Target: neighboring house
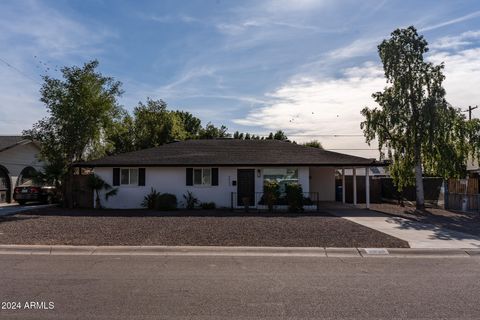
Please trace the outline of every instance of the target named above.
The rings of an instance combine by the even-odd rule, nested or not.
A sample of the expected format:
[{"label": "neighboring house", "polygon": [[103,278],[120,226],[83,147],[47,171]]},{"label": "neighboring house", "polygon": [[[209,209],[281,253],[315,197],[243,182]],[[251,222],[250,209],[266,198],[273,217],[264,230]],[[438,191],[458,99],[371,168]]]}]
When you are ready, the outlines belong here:
[{"label": "neighboring house", "polygon": [[173,193],[180,202],[187,191],[191,191],[201,202],[213,202],[219,207],[242,207],[245,198],[251,199],[251,206],[256,207],[263,191],[264,181],[271,179],[279,182],[282,187],[287,183],[296,182],[301,184],[305,193],[315,193],[320,201],[335,201],[335,173],[338,168],[362,168],[380,165],[373,159],[368,159],[275,140],[210,139],[212,140],[191,140],[172,143],[153,148],[110,156],[76,165],[94,168],[94,172],[108,183],[118,188],[118,194],[105,201],[102,194],[102,203],[107,208],[140,208],[142,200],[153,188],[162,193]]},{"label": "neighboring house", "polygon": [[11,202],[14,188],[31,177],[32,173],[40,169],[42,166],[41,162],[38,160],[38,156],[40,149],[37,143],[31,140],[23,138],[22,136],[0,136],[0,203]]}]

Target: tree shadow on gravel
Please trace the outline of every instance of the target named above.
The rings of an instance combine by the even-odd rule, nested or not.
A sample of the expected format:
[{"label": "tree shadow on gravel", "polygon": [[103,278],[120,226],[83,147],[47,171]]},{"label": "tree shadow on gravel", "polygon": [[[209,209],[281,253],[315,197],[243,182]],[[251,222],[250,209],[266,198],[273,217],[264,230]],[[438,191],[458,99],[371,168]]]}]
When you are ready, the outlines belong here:
[{"label": "tree shadow on gravel", "polygon": [[17,222],[29,220],[34,219],[38,219],[39,217],[26,216],[16,215],[14,216],[6,216],[0,217],[0,224],[10,222]]}]

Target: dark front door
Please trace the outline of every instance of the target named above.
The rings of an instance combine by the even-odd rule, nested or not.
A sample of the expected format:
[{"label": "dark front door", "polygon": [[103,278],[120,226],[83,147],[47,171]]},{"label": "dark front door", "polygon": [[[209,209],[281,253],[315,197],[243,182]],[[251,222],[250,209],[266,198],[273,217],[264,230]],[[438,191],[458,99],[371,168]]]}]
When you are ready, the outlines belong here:
[{"label": "dark front door", "polygon": [[255,169],[237,169],[237,206],[244,206],[244,198],[248,198],[249,207],[255,205]]}]

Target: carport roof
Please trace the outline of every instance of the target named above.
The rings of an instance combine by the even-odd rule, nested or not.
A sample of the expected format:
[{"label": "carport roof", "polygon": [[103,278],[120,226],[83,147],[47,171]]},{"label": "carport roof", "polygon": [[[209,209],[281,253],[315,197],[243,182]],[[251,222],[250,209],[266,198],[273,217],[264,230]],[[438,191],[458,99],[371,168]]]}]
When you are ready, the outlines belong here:
[{"label": "carport roof", "polygon": [[374,160],[325,150],[276,140],[250,140],[228,139],[209,139],[207,140],[189,140],[171,143],[152,148],[105,157],[95,160],[76,164],[76,166],[91,167],[99,167],[156,166],[334,166],[338,167],[345,166],[381,166],[385,163]]}]

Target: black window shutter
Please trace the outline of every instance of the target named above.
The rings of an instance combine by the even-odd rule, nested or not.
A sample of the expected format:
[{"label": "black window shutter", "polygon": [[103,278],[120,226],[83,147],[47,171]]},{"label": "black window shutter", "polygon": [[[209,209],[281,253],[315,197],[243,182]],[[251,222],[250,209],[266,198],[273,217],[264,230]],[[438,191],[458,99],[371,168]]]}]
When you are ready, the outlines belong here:
[{"label": "black window shutter", "polygon": [[144,168],[139,168],[139,172],[138,183],[139,186],[145,186],[146,178],[146,169]]},{"label": "black window shutter", "polygon": [[193,168],[186,168],[186,185],[189,186],[193,186]]},{"label": "black window shutter", "polygon": [[214,186],[218,186],[218,168],[212,168],[212,185]]},{"label": "black window shutter", "polygon": [[119,186],[120,184],[120,168],[113,168],[113,186]]}]

